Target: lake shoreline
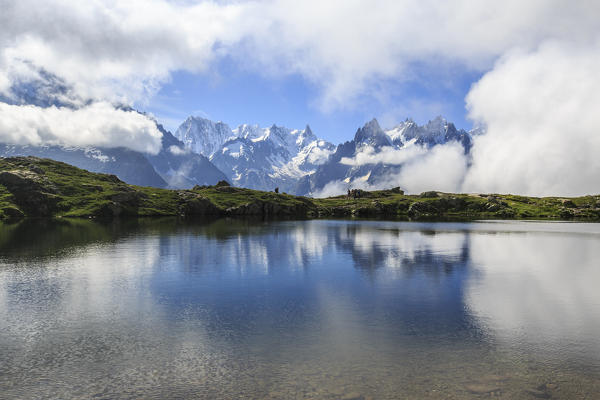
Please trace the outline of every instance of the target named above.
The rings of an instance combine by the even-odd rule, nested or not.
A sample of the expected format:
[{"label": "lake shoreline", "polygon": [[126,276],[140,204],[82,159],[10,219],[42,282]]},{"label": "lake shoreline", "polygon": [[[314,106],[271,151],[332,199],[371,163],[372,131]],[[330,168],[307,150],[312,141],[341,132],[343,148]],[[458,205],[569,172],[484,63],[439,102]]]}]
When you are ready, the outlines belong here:
[{"label": "lake shoreline", "polygon": [[534,197],[505,194],[459,194],[430,191],[415,195],[405,195],[400,188],[375,191],[354,190],[347,195],[325,198],[312,198],[233,187],[223,183],[212,186],[197,186],[189,190],[162,189],[129,185],[119,180],[116,176],[89,172],[58,161],[33,157],[0,158],[0,221],[12,222],[24,219],[46,218],[82,218],[103,220],[146,217],[216,218],[309,219],[370,219],[404,221],[453,222],[483,220],[518,220],[600,222],[600,195],[576,197]]}]

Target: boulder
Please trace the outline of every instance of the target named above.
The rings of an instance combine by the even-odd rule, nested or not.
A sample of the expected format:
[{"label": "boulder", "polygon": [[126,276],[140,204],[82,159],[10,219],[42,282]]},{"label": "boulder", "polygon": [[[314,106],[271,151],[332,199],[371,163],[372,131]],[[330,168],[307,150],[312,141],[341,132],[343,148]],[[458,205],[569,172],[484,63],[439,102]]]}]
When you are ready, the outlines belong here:
[{"label": "boulder", "polygon": [[93,216],[102,219],[111,219],[119,217],[123,214],[123,208],[120,204],[110,201],[112,202],[105,203],[94,212]]},{"label": "boulder", "polygon": [[565,219],[572,219],[574,216],[574,214],[572,210],[566,208],[562,208],[560,211],[559,216],[560,214],[560,218]]},{"label": "boulder", "polygon": [[563,199],[561,202],[562,206],[564,207],[571,208],[575,208],[577,207],[575,203],[572,200],[568,199]]},{"label": "boulder", "polygon": [[0,171],[0,182],[7,190],[13,194],[16,204],[29,215],[35,217],[45,217],[50,216],[56,211],[57,205],[60,199],[56,194],[58,191],[54,185],[46,181],[46,179],[33,171],[27,170]]},{"label": "boulder", "polygon": [[186,217],[195,216],[201,217],[208,216],[216,216],[220,214],[220,210],[208,199],[202,196],[197,195],[192,197],[188,196],[187,198],[183,199],[183,203],[180,207],[180,214]]},{"label": "boulder", "polygon": [[223,193],[234,193],[238,191],[238,188],[233,187],[229,186],[218,186],[217,185],[216,190]]},{"label": "boulder", "polygon": [[420,194],[419,197],[424,198],[435,198],[439,197],[439,196],[438,192],[434,191],[427,191]]},{"label": "boulder", "polygon": [[436,206],[435,202],[413,202],[409,207],[407,213],[410,218],[418,218],[424,215],[440,214],[440,210]]}]

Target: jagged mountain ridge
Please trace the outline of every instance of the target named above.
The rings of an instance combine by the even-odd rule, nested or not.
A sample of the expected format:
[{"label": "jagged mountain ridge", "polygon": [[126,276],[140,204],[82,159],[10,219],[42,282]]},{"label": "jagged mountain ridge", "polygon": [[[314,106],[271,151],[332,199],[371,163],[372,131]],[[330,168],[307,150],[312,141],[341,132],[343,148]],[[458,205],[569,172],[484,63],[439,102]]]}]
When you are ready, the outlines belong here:
[{"label": "jagged mountain ridge", "polygon": [[29,156],[48,158],[67,163],[94,172],[113,174],[128,183],[141,186],[149,186],[163,188],[190,188],[196,185],[210,185],[228,178],[204,156],[186,150],[184,144],[161,126],[157,124],[157,128],[163,134],[161,151],[155,155],[146,154],[121,147],[112,148],[98,147],[81,147],[54,145],[18,145],[6,143],[0,143],[0,157]]},{"label": "jagged mountain ridge", "polygon": [[[143,186],[178,188],[190,188],[197,184],[202,185],[213,184],[227,177],[204,156],[186,150],[185,144],[177,139],[154,120],[157,128],[162,134],[161,149],[157,155],[146,154],[122,147],[103,147],[93,146],[81,147],[56,144],[50,145],[22,145],[0,142],[0,157],[25,156],[34,156],[62,161],[89,171],[113,174],[128,183]],[[32,71],[33,77],[29,82],[17,82],[11,85],[9,93],[5,94],[0,93],[0,102],[13,105],[31,105],[43,108],[51,107],[77,109],[93,102],[93,100],[80,98],[68,84],[58,77],[42,69]],[[114,104],[115,109],[134,112],[139,112],[128,106]]]},{"label": "jagged mountain ridge", "polygon": [[277,186],[283,191],[294,192],[299,179],[314,172],[319,164],[325,161],[334,148],[332,144],[317,138],[308,125],[302,130],[294,130],[274,125],[267,128],[261,128],[257,125],[241,125],[234,129],[229,129],[227,125],[221,122],[216,123],[199,117],[189,117],[176,131],[176,136],[185,143],[188,149],[209,156],[212,163],[227,175],[230,182],[237,186],[265,190],[272,190]]},{"label": "jagged mountain ridge", "polygon": [[441,116],[438,116],[421,127],[411,119],[408,119],[386,132],[394,145],[401,146],[405,143],[415,139],[415,144],[431,147],[438,144],[444,144],[453,141],[461,142],[466,152],[470,151],[472,144],[472,137],[475,131],[467,132],[464,130],[458,130],[453,123],[449,122]]},{"label": "jagged mountain ridge", "polygon": [[136,185],[164,188],[168,186],[167,182],[159,175],[145,156],[141,153],[124,148],[76,147],[53,145],[43,145],[39,146],[27,145],[19,145],[0,143],[0,157],[32,156],[51,159],[70,164],[89,171],[115,175],[125,182]]},{"label": "jagged mountain ridge", "polygon": [[261,128],[257,125],[241,125],[235,129],[230,129],[226,124],[197,117],[189,117],[176,132],[176,136],[185,143],[188,149],[207,155],[218,168],[223,171],[234,185],[256,189],[271,190],[276,187],[291,193],[301,195],[311,195],[318,192],[330,182],[339,181],[348,183],[361,182],[370,185],[385,185],[384,176],[398,172],[402,165],[393,163],[368,163],[353,165],[342,161],[356,158],[359,153],[367,151],[376,154],[387,149],[400,150],[409,146],[419,146],[426,149],[452,142],[460,143],[466,154],[471,150],[473,133],[457,129],[454,124],[439,116],[422,126],[409,119],[386,131],[382,129],[375,118],[356,131],[353,140],[335,146],[317,138],[308,126],[303,130],[294,130],[274,125],[268,128]]},{"label": "jagged mountain ridge", "polygon": [[319,166],[315,172],[300,183],[299,192],[314,194],[319,192],[328,184],[332,182],[344,182],[347,186],[390,187],[390,183],[385,181],[386,177],[398,174],[403,165],[402,163],[367,162],[352,164],[351,160],[356,159],[360,152],[368,152],[376,155],[387,149],[402,150],[415,145],[425,149],[430,149],[435,146],[455,142],[459,143],[464,149],[465,154],[469,152],[472,146],[472,133],[462,130],[457,130],[455,126],[442,117],[438,116],[421,127],[409,118],[386,132],[380,126],[375,118],[357,130],[353,140],[340,144],[326,162]]},{"label": "jagged mountain ridge", "polygon": [[[187,148],[196,153],[209,157],[221,148],[222,145],[234,135],[228,125],[220,121],[215,122],[199,117],[190,116],[181,124],[174,134],[174,136],[184,143]],[[210,132],[209,135],[204,133]]]}]

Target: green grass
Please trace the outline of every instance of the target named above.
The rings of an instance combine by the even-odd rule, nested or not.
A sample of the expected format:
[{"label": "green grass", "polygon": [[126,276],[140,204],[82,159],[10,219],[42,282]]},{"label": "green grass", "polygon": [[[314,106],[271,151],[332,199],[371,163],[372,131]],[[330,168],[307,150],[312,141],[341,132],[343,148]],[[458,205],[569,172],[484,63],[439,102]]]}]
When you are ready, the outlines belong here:
[{"label": "green grass", "polygon": [[[600,221],[600,196],[586,196],[574,198],[548,197],[543,198],[498,194],[458,194],[434,192],[423,195],[405,195],[393,190],[385,190],[363,193],[364,197],[355,199],[344,196],[317,199],[231,187],[203,186],[188,190],[171,190],[127,185],[113,176],[89,172],[58,161],[26,157],[0,159],[0,170],[26,177],[31,190],[52,205],[51,214],[44,216],[85,218],[106,215],[106,210],[117,205],[122,215],[142,217],[149,216],[181,216],[189,202],[200,200],[203,205],[208,202],[214,206],[211,212],[221,215],[235,215],[232,209],[255,203],[274,205],[279,209],[286,209],[288,216],[309,217],[380,217],[419,220],[432,219],[523,219]],[[21,193],[16,189],[0,184],[0,220],[22,213],[30,217],[37,215],[27,202],[31,193]],[[123,200],[129,196],[136,201]]]},{"label": "green grass", "polygon": [[309,199],[305,198],[281,193],[267,192],[235,187],[223,187],[210,186],[196,188],[192,191],[208,199],[221,210],[227,210],[228,208],[237,207],[251,203],[257,202],[274,203],[284,206],[290,207],[302,204],[313,206],[313,204]]}]

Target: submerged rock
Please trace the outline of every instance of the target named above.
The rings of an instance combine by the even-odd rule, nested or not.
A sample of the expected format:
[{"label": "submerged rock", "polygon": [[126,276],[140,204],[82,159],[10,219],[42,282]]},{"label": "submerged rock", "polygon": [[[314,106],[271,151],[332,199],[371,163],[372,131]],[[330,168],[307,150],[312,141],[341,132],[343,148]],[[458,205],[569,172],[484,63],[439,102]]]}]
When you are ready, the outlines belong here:
[{"label": "submerged rock", "polygon": [[25,215],[22,211],[17,208],[13,207],[5,207],[0,210],[0,211],[10,223],[12,221],[17,221],[24,218],[26,216]]},{"label": "submerged rock", "polygon": [[498,392],[502,389],[495,383],[471,383],[466,385],[465,384],[465,389],[469,392],[475,394],[488,394]]},{"label": "submerged rock", "polygon": [[545,390],[533,389],[529,389],[525,391],[530,395],[536,398],[543,399],[549,399],[552,397],[550,393],[549,393]]}]

